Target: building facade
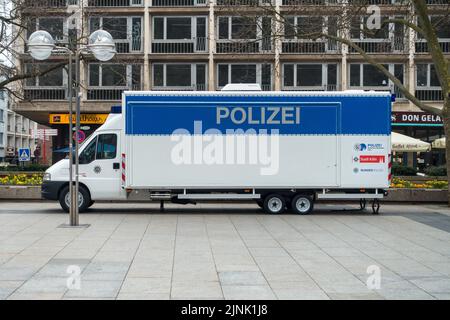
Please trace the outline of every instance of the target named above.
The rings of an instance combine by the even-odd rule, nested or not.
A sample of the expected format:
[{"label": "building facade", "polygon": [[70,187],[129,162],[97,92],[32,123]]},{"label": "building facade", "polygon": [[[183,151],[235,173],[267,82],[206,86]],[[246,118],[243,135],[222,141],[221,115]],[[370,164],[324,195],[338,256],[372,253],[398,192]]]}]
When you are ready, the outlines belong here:
[{"label": "building facade", "polygon": [[0,90],[0,163],[8,162],[17,163],[17,153],[20,148],[30,148],[32,160],[34,158],[34,154],[37,144],[34,134],[37,128],[37,123],[11,110],[7,90]]},{"label": "building facade", "polygon": [[[344,0],[44,0],[42,6],[47,8],[44,12],[34,9],[27,12],[29,27],[25,39],[35,30],[48,30],[59,44],[71,44],[78,35],[75,26],[82,29],[81,37],[101,28],[109,31],[113,36],[118,54],[111,62],[101,63],[86,56],[81,65],[81,97],[82,123],[87,135],[99,126],[112,105],[120,104],[121,93],[126,90],[219,90],[228,83],[259,83],[263,90],[313,90],[330,91],[356,89],[369,90],[390,90],[398,96],[393,108],[395,113],[402,116],[421,111],[403,97],[390,80],[364,61],[360,54],[343,44],[323,39],[313,40],[298,39],[286,27],[280,37],[276,35],[279,26],[260,8],[254,6],[255,2],[269,6],[286,18],[292,26],[299,28],[314,24],[328,32],[334,32]],[[392,72],[421,100],[436,106],[442,105],[442,95],[426,42],[410,30],[391,22],[375,35],[368,37],[358,31],[348,30],[348,37]],[[54,149],[68,146],[67,116],[67,73],[61,68],[43,76],[27,80],[22,84],[24,100],[13,105],[16,111],[40,123],[59,130],[53,141]],[[441,137],[443,132],[441,123],[396,122],[393,113],[393,130],[428,141]],[[382,17],[409,17],[412,7],[398,4],[399,0],[369,0],[368,4],[380,5]],[[44,63],[33,61],[25,52],[25,43],[21,43],[24,53],[18,63],[22,69],[44,68],[65,58],[57,55]],[[427,155],[425,160],[421,155],[409,155],[409,159],[402,159],[418,167],[423,163],[435,165],[442,162],[442,155]],[[443,9],[448,10],[448,0],[428,0],[432,20],[440,19]],[[437,31],[440,43],[446,55],[450,56],[450,23]],[[255,16],[254,26],[244,19],[245,15]],[[353,21],[356,25],[364,23],[366,17],[362,16]],[[324,11],[322,15],[312,14],[319,9]],[[241,31],[246,28],[245,37]]]}]

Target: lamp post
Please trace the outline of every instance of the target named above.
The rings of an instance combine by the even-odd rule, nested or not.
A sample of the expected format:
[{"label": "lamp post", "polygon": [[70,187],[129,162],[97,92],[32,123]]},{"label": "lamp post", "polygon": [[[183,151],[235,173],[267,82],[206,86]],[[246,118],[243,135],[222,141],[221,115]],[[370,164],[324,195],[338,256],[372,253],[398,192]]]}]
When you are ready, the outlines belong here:
[{"label": "lamp post", "polygon": [[[69,120],[69,198],[70,204],[69,208],[70,226],[79,226],[79,148],[78,133],[80,129],[80,103],[81,99],[80,94],[80,56],[83,54],[93,54],[96,59],[103,62],[112,59],[116,53],[114,41],[110,33],[104,30],[98,30],[89,35],[88,44],[73,51],[68,48],[56,46],[53,37],[46,31],[40,30],[32,33],[29,38],[27,43],[30,55],[37,60],[46,60],[55,52],[68,53],[68,76]],[[75,157],[73,151],[73,88],[72,72],[73,58],[75,54],[75,83],[76,105],[75,142]],[[74,186],[73,171],[74,157],[75,159],[75,184]]]}]

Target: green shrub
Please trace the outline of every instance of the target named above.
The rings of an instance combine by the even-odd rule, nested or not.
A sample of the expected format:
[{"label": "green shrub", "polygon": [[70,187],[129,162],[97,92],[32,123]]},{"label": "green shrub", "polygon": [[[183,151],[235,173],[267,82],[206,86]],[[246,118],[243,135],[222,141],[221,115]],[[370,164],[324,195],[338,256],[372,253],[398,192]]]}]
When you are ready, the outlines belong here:
[{"label": "green shrub", "polygon": [[424,170],[426,175],[431,176],[446,176],[447,174],[447,170],[445,166],[430,166]]},{"label": "green shrub", "polygon": [[396,163],[393,163],[392,167],[392,171],[391,171],[394,176],[414,176],[417,174],[417,170],[415,168],[404,166],[400,164]]},{"label": "green shrub", "polygon": [[49,166],[46,166],[38,164],[30,164],[25,166],[18,165],[20,166],[10,166],[0,167],[0,171],[33,171],[42,172],[46,170]]}]

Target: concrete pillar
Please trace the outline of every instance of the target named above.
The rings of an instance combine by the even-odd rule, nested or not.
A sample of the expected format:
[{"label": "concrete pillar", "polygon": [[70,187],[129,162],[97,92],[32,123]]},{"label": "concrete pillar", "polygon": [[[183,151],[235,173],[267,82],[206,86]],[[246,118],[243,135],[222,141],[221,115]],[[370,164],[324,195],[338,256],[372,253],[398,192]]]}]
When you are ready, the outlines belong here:
[{"label": "concrete pillar", "polygon": [[[341,61],[341,68],[340,72],[341,80],[341,90],[347,90],[349,86],[348,75],[348,70],[347,57],[348,59],[349,48],[347,44],[341,43],[341,52],[342,56]],[[350,31],[348,30],[338,30],[338,33],[344,33],[339,35],[345,38],[350,38]],[[344,2],[343,7],[343,18],[346,19],[347,13],[347,6],[346,2]]]},{"label": "concrete pillar", "polygon": [[274,29],[274,33],[275,37],[274,42],[274,51],[275,55],[274,60],[274,75],[273,77],[274,85],[273,87],[275,91],[281,91],[282,85],[282,68],[280,60],[280,54],[282,49],[281,32],[281,23],[279,20],[280,14],[280,10],[281,0],[275,0],[275,9],[277,14],[277,18],[275,18]]},{"label": "concrete pillar", "polygon": [[143,90],[151,90],[151,71],[149,58],[149,54],[151,50],[151,21],[149,12],[149,8],[152,0],[145,0],[144,18],[144,22],[143,24],[144,28],[143,33],[144,31],[143,48],[144,55],[143,86]]},{"label": "concrete pillar", "polygon": [[209,5],[208,28],[208,83],[208,91],[215,91],[216,86],[215,85],[215,68],[214,64],[215,42],[215,19],[214,10],[215,0],[209,0]]},{"label": "concrete pillar", "polygon": [[[407,79],[405,79],[407,82],[407,87],[410,93],[414,95],[415,93],[416,82],[415,71],[415,47],[416,33],[412,28],[408,28],[408,59],[407,70]],[[410,22],[414,23],[414,6],[410,4],[410,16],[409,18]],[[414,105],[412,102],[409,102],[410,109],[412,109]]]},{"label": "concrete pillar", "polygon": [[[87,0],[82,0],[80,8],[81,12],[79,14],[81,21],[81,32],[80,30],[81,39],[87,39],[79,42],[78,48],[82,45],[87,44],[87,40],[89,35],[88,20],[88,15],[84,13],[84,9],[83,8],[87,6]],[[81,99],[81,103],[87,99],[87,74],[88,64],[83,60],[81,60],[80,65],[80,85]]]}]

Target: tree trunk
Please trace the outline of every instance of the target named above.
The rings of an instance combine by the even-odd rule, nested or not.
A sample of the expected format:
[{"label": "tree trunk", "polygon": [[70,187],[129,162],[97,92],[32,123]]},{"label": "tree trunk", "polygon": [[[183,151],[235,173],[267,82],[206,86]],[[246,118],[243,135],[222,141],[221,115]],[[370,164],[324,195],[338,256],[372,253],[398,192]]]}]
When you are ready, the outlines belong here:
[{"label": "tree trunk", "polygon": [[449,182],[448,197],[448,204],[450,207],[450,116],[449,112],[450,108],[450,100],[446,99],[444,103],[443,113],[444,133],[446,138],[445,141],[446,141],[445,146],[446,161],[447,175],[447,181]]}]

